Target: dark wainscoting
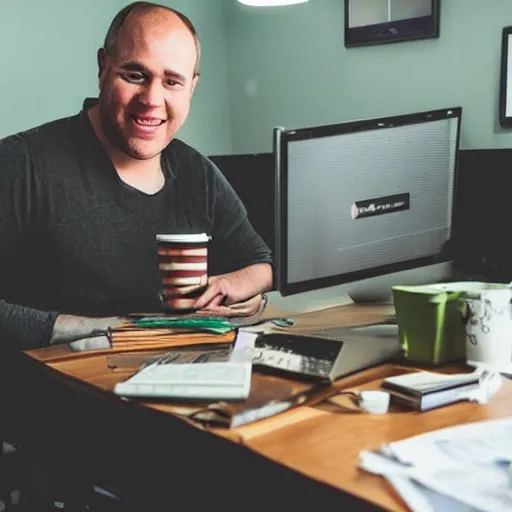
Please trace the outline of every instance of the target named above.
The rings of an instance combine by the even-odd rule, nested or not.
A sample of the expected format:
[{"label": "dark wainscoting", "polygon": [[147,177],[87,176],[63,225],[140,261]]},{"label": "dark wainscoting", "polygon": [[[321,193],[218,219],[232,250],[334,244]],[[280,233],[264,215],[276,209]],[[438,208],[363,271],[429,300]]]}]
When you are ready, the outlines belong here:
[{"label": "dark wainscoting", "polygon": [[453,256],[458,268],[471,274],[479,274],[486,280],[503,282],[512,281],[512,250],[511,207],[512,149],[476,149],[474,150],[461,150],[459,154],[459,177],[456,191],[456,201],[454,215],[454,232],[452,247]]},{"label": "dark wainscoting", "polygon": [[261,154],[223,155],[209,157],[219,168],[241,199],[247,209],[250,222],[269,248],[273,251],[275,246],[274,233],[274,159],[272,153],[263,153]]}]

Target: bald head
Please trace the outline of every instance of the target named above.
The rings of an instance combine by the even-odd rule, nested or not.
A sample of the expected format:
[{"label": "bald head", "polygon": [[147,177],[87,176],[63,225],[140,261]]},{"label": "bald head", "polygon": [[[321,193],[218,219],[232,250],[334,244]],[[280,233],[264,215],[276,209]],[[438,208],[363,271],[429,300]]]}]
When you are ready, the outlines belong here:
[{"label": "bald head", "polygon": [[99,104],[91,114],[92,123],[96,123],[96,132],[113,158],[129,158],[137,160],[155,160],[172,140],[188,116],[192,97],[198,80],[199,43],[194,27],[184,15],[170,8],[146,2],[136,2],[126,7],[116,15],[107,34],[104,47],[98,51]]},{"label": "bald head", "polygon": [[[111,24],[106,35],[103,48],[105,57],[117,55],[127,49],[126,46],[130,41],[135,44],[143,38],[143,33],[149,29],[162,32],[180,30],[186,30],[193,39],[196,51],[196,60],[194,74],[198,74],[200,55],[200,44],[196,29],[190,20],[184,15],[178,11],[169,7],[149,2],[135,2],[128,5],[118,12]],[[118,44],[121,38],[123,44]]]}]

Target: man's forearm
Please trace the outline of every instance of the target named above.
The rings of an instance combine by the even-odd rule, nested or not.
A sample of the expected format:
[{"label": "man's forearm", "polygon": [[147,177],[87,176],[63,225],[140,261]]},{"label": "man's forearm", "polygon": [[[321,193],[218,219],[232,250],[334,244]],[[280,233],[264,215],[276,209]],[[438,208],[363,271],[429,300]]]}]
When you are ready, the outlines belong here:
[{"label": "man's forearm", "polygon": [[259,293],[264,293],[272,289],[273,277],[272,266],[267,263],[259,263],[247,267],[235,272],[236,273],[241,275],[244,282],[247,283],[249,296],[253,296]]},{"label": "man's forearm", "polygon": [[229,274],[237,283],[237,291],[235,297],[228,297],[226,303],[233,302],[238,302],[268,291],[271,290],[273,282],[273,276],[271,264],[261,263],[252,265]]},{"label": "man's forearm", "polygon": [[77,316],[61,314],[57,318],[54,324],[52,335],[49,344],[66,343],[83,338],[93,336],[99,332],[105,331],[110,327],[116,327],[126,322],[126,319],[119,317],[95,318]]}]

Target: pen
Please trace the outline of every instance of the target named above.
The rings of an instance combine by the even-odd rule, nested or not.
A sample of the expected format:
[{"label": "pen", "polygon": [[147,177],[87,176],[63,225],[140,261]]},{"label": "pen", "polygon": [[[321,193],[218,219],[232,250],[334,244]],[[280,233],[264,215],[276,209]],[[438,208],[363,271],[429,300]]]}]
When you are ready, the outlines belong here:
[{"label": "pen", "polygon": [[167,352],[153,361],[147,363],[142,366],[141,369],[159,365],[164,364],[165,364],[171,360],[171,356],[174,355],[170,352]]}]

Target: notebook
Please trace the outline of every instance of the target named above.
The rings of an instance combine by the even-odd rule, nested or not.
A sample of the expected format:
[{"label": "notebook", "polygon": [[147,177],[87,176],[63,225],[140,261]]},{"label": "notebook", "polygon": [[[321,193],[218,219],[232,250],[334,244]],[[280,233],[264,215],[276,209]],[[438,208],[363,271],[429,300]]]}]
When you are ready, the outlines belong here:
[{"label": "notebook", "polygon": [[251,354],[256,336],[255,334],[242,332],[237,335],[234,346],[227,361],[208,361],[208,358],[196,359],[190,363],[176,363],[176,353],[171,351],[156,360],[145,366],[124,382],[117,383],[114,388],[114,393],[123,397],[168,398],[203,401],[212,400],[241,400],[247,398],[250,392],[252,371]]},{"label": "notebook", "polygon": [[424,371],[409,374],[385,378],[382,384],[382,388],[390,392],[393,398],[398,402],[418,410],[423,411],[428,410],[467,399],[467,393],[478,388],[480,381],[480,377],[477,373],[465,374],[447,375]]}]

